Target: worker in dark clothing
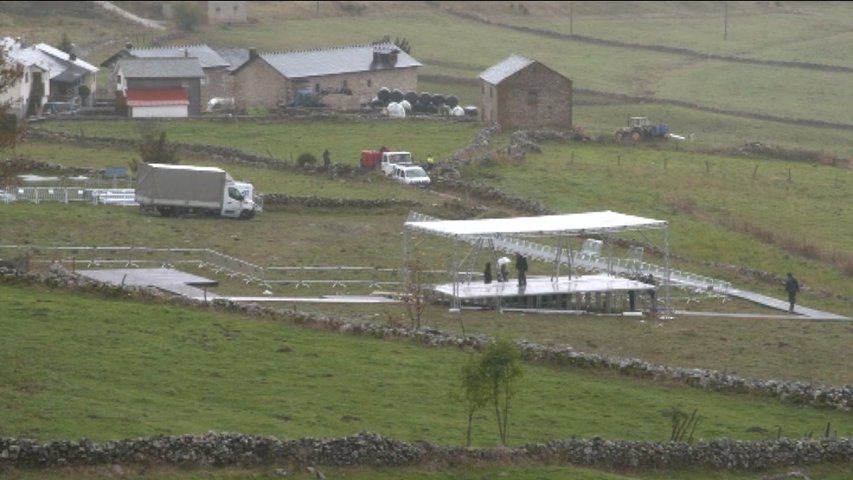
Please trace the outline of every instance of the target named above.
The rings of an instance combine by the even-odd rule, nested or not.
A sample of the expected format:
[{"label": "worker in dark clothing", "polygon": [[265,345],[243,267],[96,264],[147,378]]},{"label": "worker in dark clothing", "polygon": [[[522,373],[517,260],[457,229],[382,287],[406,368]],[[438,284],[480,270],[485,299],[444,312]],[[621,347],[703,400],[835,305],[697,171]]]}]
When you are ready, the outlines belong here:
[{"label": "worker in dark clothing", "polygon": [[330,166],[331,162],[330,157],[330,153],[328,149],[325,149],[322,155],[323,157],[324,166],[327,168]]},{"label": "worker in dark clothing", "polygon": [[485,266],[484,275],[484,283],[487,284],[491,284],[493,279],[492,276],[491,262],[487,262]]},{"label": "worker in dark clothing", "polygon": [[522,254],[516,254],[516,269],[518,272],[518,287],[526,287],[526,273],[528,269],[527,259]]},{"label": "worker in dark clothing", "polygon": [[786,279],[785,284],[785,289],[788,295],[789,303],[789,312],[793,312],[795,304],[796,296],[800,289],[799,283],[795,277],[789,272]]}]

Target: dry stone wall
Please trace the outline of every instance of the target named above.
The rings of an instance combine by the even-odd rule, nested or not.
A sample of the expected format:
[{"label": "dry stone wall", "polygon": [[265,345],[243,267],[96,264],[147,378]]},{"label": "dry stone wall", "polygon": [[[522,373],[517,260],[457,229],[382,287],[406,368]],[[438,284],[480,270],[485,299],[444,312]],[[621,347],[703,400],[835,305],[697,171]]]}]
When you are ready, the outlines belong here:
[{"label": "dry stone wall", "polygon": [[164,464],[186,466],[239,466],[284,465],[294,468],[309,466],[360,466],[383,467],[422,465],[453,467],[499,463],[567,464],[619,469],[686,468],[696,467],[730,470],[759,470],[776,467],[834,462],[849,462],[853,456],[853,439],[781,440],[767,442],[747,442],[722,439],[694,444],[604,440],[600,438],[557,440],[511,448],[479,448],[443,447],[423,442],[409,443],[387,438],[375,433],[365,432],[342,438],[306,438],[295,440],[284,440],[269,436],[257,436],[232,433],[210,432],[204,435],[160,436],[97,443],[89,440],[40,442],[29,439],[0,437],[0,466],[27,467],[88,466],[122,464]]}]

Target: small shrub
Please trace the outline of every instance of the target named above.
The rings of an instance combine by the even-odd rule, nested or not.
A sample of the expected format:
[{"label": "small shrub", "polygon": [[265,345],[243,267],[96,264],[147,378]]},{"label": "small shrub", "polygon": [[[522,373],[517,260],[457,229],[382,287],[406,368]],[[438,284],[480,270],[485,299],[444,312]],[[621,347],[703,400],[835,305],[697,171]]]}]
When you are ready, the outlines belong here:
[{"label": "small shrub", "polygon": [[316,157],[312,153],[308,152],[303,152],[305,153],[300,154],[296,161],[297,165],[301,167],[308,166],[313,166],[317,161]]}]

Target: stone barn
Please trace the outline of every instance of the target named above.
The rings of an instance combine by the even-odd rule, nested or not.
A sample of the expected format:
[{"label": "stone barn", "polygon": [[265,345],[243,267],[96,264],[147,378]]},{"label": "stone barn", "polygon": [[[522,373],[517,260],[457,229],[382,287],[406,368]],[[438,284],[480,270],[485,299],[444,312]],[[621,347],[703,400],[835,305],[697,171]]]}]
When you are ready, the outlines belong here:
[{"label": "stone barn", "polygon": [[259,53],[252,48],[247,61],[233,71],[234,98],[239,109],[262,106],[271,109],[289,105],[303,105],[320,102],[330,108],[340,110],[357,109],[371,101],[382,87],[404,91],[415,91],[417,86],[419,62],[391,43],[381,43],[368,45],[271,53]]},{"label": "stone barn", "polygon": [[551,127],[569,130],[572,125],[572,80],[537,61],[517,55],[513,55],[481,73],[479,77],[481,86],[480,119],[486,123],[495,123],[506,129],[541,127]]}]

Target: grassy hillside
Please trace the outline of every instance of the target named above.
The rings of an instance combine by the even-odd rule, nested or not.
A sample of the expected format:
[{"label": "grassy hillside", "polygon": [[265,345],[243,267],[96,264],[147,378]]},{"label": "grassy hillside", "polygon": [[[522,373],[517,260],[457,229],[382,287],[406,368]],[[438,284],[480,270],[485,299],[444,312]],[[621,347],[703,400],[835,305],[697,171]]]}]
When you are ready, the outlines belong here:
[{"label": "grassy hillside", "polygon": [[[440,444],[458,444],[464,438],[465,410],[453,399],[458,373],[468,356],[465,352],[332,334],[268,320],[249,320],[229,315],[164,305],[147,305],[125,300],[105,300],[67,293],[3,285],[0,319],[4,331],[0,359],[8,368],[1,370],[0,395],[5,406],[0,435],[46,439],[87,437],[99,441],[157,434],[203,433],[209,430],[230,431],[294,438],[306,436],[343,436],[369,430],[406,441],[424,440]],[[770,439],[780,427],[785,434],[796,437],[830,424],[840,437],[853,434],[851,419],[846,413],[780,404],[777,400],[736,395],[712,394],[681,386],[650,383],[593,372],[528,365],[511,414],[510,438],[513,445],[569,436],[666,440],[671,426],[661,412],[669,408],[698,409],[706,420],[695,435],[705,438]],[[486,411],[476,421],[475,444],[495,445],[497,439]]]},{"label": "grassy hillside", "polygon": [[[792,161],[748,159],[683,151],[677,142],[657,149],[575,144],[545,144],[542,154],[530,154],[524,163],[500,161],[490,167],[466,169],[465,177],[499,187],[518,196],[533,198],[554,210],[565,213],[608,209],[669,220],[673,254],[684,259],[676,262],[678,268],[719,277],[778,296],[779,284],[758,282],[724,266],[735,265],[780,274],[794,270],[816,295],[816,302],[838,312],[850,310],[849,301],[830,298],[835,294],[849,299],[853,293],[849,279],[852,261],[846,245],[851,230],[848,224],[853,186],[850,169]],[[467,144],[480,127],[476,124],[413,119],[405,122],[340,120],[323,122],[314,120],[267,123],[224,123],[200,121],[166,122],[172,141],[233,146],[252,153],[286,159],[298,156],[299,152],[331,149],[335,162],[356,166],[360,149],[379,144],[405,147],[421,158],[431,151],[440,159]],[[334,181],[289,173],[266,173],[228,166],[237,175],[257,182],[261,191],[353,198],[414,198],[425,206],[459,197],[463,205],[488,205],[487,199],[470,199],[462,192],[451,192],[450,198],[416,192],[386,181],[380,189],[364,179]],[[138,138],[136,122],[79,122],[44,123],[44,128],[75,134]],[[91,163],[90,158],[68,154],[67,166]],[[494,148],[507,144],[508,134],[496,138]],[[457,215],[445,212],[447,219]]]},{"label": "grassy hillside", "polygon": [[[76,14],[68,1],[50,3],[74,42],[88,47],[97,63],[129,40],[141,46],[169,34],[169,43],[199,42],[273,50],[365,43],[385,36],[408,38],[424,68],[419,90],[457,94],[465,105],[478,103],[477,74],[512,53],[525,53],[575,80],[575,124],[605,138],[630,115],[647,115],[696,140],[644,148],[619,147],[608,142],[581,144],[543,143],[543,151],[517,163],[496,154],[492,164],[462,167],[463,178],[499,188],[561,212],[609,209],[669,220],[674,267],[732,281],[734,285],[782,298],[780,275],[793,270],[803,283],[800,304],[853,316],[850,249],[853,185],[849,164],[830,165],[832,155],[853,156],[853,142],[848,125],[824,126],[803,119],[846,124],[853,73],[765,63],[781,61],[848,66],[853,8],[846,2],[729,2],[728,35],[723,41],[720,2],[249,2],[250,24],[199,28],[193,33],[143,31],[117,20]],[[285,323],[157,304],[151,305],[0,284],[0,365],[0,435],[102,439],[222,430],[293,437],[340,436],[366,429],[404,440],[457,444],[463,440],[464,414],[452,398],[453,380],[467,353],[306,330]],[[341,265],[397,267],[401,256],[401,229],[410,207],[390,207],[369,211],[340,208],[271,207],[251,222],[145,216],[132,208],[20,203],[0,206],[0,245],[130,245],[209,248],[261,265],[292,266]],[[453,314],[440,304],[427,310],[423,325],[459,334],[481,333],[548,344],[568,344],[586,352],[643,359],[665,365],[715,369],[747,377],[791,379],[852,385],[849,353],[853,328],[848,324],[685,316],[664,323],[619,317],[537,315],[476,311]],[[696,436],[754,440],[821,432],[828,422],[839,435],[853,435],[850,415],[739,395],[718,395],[677,386],[615,377],[606,373],[528,366],[509,428],[511,444],[575,436],[666,440],[671,426],[660,411],[676,406],[704,415]],[[226,146],[283,160],[329,148],[334,162],[356,166],[359,152],[384,145],[442,159],[466,145],[483,126],[473,122],[314,119],[256,120],[231,122],[163,121],[171,141]],[[238,166],[204,157],[188,157],[184,162],[215,165],[256,184],[261,192],[352,199],[400,199],[416,202],[415,211],[455,219],[475,211],[489,217],[522,213],[516,207],[456,191],[411,189],[372,175],[331,179],[324,175]],[[602,472],[565,467],[509,466],[466,471],[323,469],[329,478],[416,478],[753,479],[757,472]],[[10,478],[104,478],[144,475],[154,478],[272,478],[270,470],[128,469],[7,470]],[[16,152],[50,163],[93,169],[126,164],[137,156],[131,149],[28,142]],[[22,2],[3,2],[0,18],[10,35],[31,34],[56,43],[59,33]],[[410,323],[401,306],[286,305],[357,321]],[[137,122],[84,121],[39,123],[38,127],[91,137],[139,138]],[[732,149],[751,142],[824,152],[826,161],[732,156]],[[680,305],[693,311],[775,313],[757,306],[678,292]],[[476,421],[475,443],[484,447],[497,443],[491,416],[484,412]],[[853,474],[847,464],[809,468],[811,478],[840,480]],[[298,290],[276,285],[276,294],[368,293],[364,290],[327,287]],[[419,242],[437,265],[446,263],[448,250],[437,240]],[[219,277],[225,290],[256,295],[258,286]],[[151,2],[126,2],[137,14],[156,15]],[[506,147],[511,131],[495,137],[493,147]],[[762,64],[707,57],[703,54],[759,60]],[[548,274],[547,266],[534,264],[532,274]]]}]

